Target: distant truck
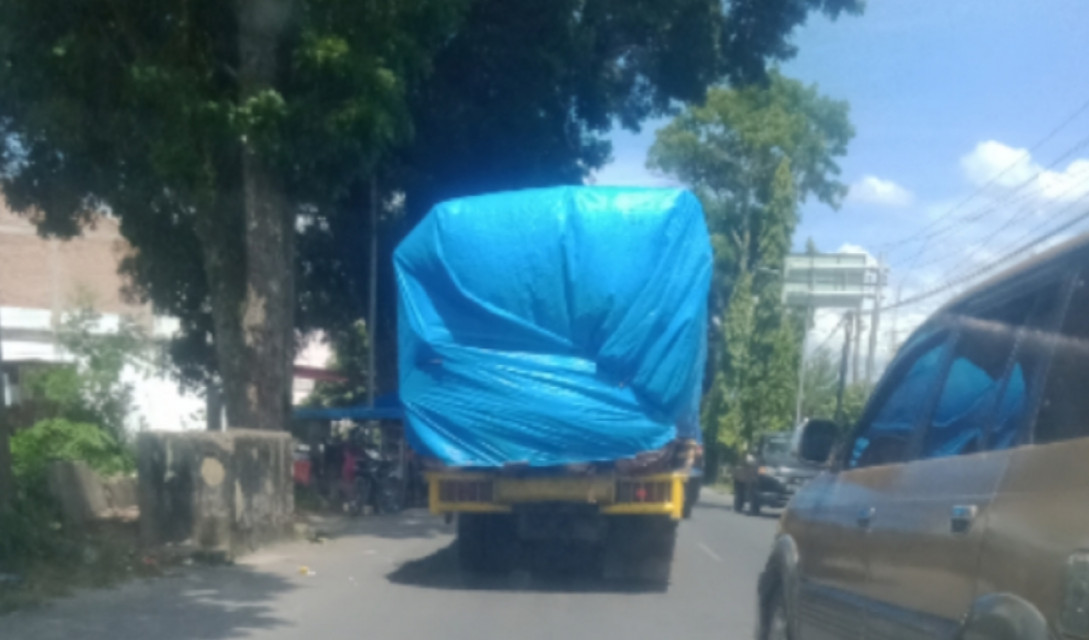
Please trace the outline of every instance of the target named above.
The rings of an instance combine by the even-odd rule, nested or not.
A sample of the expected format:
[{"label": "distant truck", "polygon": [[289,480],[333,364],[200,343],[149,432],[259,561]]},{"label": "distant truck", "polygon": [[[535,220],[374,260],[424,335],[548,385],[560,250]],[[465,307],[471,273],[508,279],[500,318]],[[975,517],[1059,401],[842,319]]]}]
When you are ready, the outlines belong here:
[{"label": "distant truck", "polygon": [[702,455],[698,413],[706,346],[707,301],[711,271],[711,249],[698,199],[684,190],[583,187],[565,187],[469,197],[438,204],[398,247],[394,258],[399,296],[399,371],[409,444],[429,465],[429,507],[434,514],[457,515],[458,554],[463,567],[471,572],[507,570],[532,546],[561,542],[590,547],[607,577],[668,583],[678,521],[688,514],[697,494]]}]

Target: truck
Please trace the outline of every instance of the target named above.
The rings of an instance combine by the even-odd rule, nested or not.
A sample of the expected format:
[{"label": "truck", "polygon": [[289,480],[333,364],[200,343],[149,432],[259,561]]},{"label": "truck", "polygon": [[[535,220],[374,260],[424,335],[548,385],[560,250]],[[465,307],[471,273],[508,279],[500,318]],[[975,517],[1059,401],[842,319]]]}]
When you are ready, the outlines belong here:
[{"label": "truck", "polygon": [[473,572],[505,571],[546,545],[586,548],[605,577],[668,584],[679,520],[689,515],[698,492],[702,450],[698,413],[707,344],[707,304],[712,268],[711,248],[699,200],[686,190],[582,186],[537,189],[460,198],[437,204],[395,249],[394,264],[398,293],[398,361],[408,443],[427,466],[429,511],[457,521],[457,552],[463,569]]}]

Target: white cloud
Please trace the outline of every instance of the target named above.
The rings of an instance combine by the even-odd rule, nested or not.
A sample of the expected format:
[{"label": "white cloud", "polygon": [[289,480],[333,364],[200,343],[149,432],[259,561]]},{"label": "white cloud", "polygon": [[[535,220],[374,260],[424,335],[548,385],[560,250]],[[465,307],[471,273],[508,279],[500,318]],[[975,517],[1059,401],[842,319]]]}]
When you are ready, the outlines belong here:
[{"label": "white cloud", "polygon": [[965,176],[973,186],[992,188],[998,196],[1011,189],[1020,188],[1019,194],[1026,192],[1039,200],[1053,202],[1071,202],[1089,194],[1089,159],[1074,159],[1062,170],[1048,169],[1034,160],[1028,150],[1009,146],[994,140],[981,142],[970,152],[961,158],[960,163]]},{"label": "white cloud", "polygon": [[882,179],[872,175],[866,175],[851,185],[848,196],[848,200],[862,204],[891,207],[903,207],[911,205],[914,201],[914,195],[907,189],[893,181]]}]

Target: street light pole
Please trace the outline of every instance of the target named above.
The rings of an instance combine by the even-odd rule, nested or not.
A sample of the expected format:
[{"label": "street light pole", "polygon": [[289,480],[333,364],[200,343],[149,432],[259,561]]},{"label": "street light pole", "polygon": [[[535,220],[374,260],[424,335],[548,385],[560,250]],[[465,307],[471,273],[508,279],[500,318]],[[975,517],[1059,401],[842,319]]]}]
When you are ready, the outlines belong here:
[{"label": "street light pole", "polygon": [[798,364],[797,385],[796,392],[795,425],[800,424],[802,419],[802,411],[805,391],[804,384],[805,369],[807,358],[807,347],[808,335],[811,327],[813,310],[807,298],[807,303],[803,310],[803,327]]},{"label": "street light pole", "polygon": [[368,344],[367,399],[369,408],[373,409],[375,398],[376,363],[375,350],[377,333],[376,328],[377,304],[377,252],[378,248],[377,235],[378,203],[376,179],[373,172],[370,179],[370,248],[367,329]]},{"label": "street light pole", "polygon": [[852,332],[855,319],[855,315],[853,311],[848,311],[845,315],[843,324],[844,326],[844,340],[842,348],[839,376],[837,387],[835,415],[835,421],[841,425],[843,422],[843,400],[846,383],[852,338]]}]

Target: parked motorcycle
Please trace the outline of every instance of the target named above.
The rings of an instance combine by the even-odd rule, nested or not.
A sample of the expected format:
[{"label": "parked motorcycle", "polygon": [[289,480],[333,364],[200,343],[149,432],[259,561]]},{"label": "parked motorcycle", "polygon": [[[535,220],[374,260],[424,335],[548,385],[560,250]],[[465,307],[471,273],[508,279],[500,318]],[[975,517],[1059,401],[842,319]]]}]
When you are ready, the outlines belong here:
[{"label": "parked motorcycle", "polygon": [[397,513],[403,509],[402,492],[402,484],[399,466],[396,461],[373,450],[364,450],[363,454],[354,460],[353,489],[347,504],[349,515],[360,515],[368,504],[372,506],[375,513],[384,514]]}]

